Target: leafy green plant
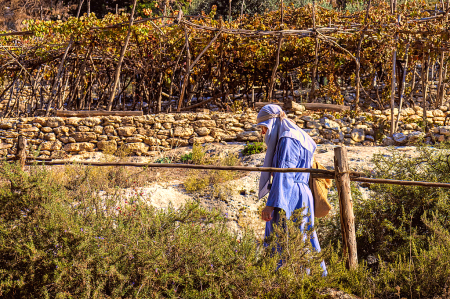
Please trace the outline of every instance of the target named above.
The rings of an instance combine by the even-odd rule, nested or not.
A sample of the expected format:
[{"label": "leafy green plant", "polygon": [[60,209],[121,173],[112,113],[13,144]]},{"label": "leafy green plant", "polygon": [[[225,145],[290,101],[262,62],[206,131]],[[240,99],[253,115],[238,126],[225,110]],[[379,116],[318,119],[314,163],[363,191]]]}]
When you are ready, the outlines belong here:
[{"label": "leafy green plant", "polygon": [[180,161],[183,163],[188,163],[192,162],[192,156],[193,156],[192,152],[185,154],[180,157]]},{"label": "leafy green plant", "polygon": [[168,157],[162,157],[157,159],[156,158],[155,163],[167,164],[170,164],[172,161],[172,159]]},{"label": "leafy green plant", "polygon": [[242,151],[242,153],[244,156],[249,155],[251,155],[264,152],[266,149],[266,147],[264,143],[262,142],[257,142],[251,143],[247,142],[247,144]]}]

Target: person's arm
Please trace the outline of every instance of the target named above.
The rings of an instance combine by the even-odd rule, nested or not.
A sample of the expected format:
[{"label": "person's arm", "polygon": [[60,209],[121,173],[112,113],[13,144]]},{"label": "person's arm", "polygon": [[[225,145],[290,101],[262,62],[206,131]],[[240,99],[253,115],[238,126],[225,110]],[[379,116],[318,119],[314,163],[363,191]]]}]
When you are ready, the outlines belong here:
[{"label": "person's arm", "polygon": [[[273,172],[273,178],[272,185],[266,205],[266,206],[262,211],[262,219],[269,222],[272,218],[272,213],[275,208],[285,208],[286,202],[290,199],[285,196],[285,191],[291,189],[293,184],[295,173],[285,173]],[[291,138],[281,138],[277,147],[277,154],[276,165],[272,165],[273,167],[280,168],[294,168],[297,166],[299,158],[300,146],[299,142]]]}]

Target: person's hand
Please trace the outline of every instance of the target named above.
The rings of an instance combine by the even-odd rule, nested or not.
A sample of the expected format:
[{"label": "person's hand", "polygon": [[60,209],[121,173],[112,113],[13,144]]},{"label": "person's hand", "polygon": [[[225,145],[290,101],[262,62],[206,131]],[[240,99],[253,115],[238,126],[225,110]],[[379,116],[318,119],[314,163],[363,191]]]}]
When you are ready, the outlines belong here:
[{"label": "person's hand", "polygon": [[262,126],[261,127],[261,132],[264,136],[266,134],[268,129],[266,128],[268,127]]},{"label": "person's hand", "polygon": [[269,206],[265,206],[263,210],[262,211],[261,216],[264,221],[268,221],[272,220],[272,212],[274,211],[274,207]]}]

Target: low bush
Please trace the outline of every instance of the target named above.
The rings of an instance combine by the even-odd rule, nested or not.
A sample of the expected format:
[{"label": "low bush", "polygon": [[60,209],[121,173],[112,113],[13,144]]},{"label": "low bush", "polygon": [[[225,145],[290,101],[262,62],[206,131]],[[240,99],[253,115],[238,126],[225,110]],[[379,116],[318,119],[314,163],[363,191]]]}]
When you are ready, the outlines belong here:
[{"label": "low bush", "polygon": [[[116,187],[105,193],[103,172],[88,167],[70,166],[67,171],[56,174],[39,166],[32,166],[26,174],[15,164],[1,164],[0,172],[0,295],[5,298],[28,298],[32,297],[57,298],[164,298],[169,297],[194,298],[320,298],[327,288],[334,288],[366,298],[448,298],[450,282],[450,205],[448,189],[383,185],[372,185],[368,200],[364,198],[353,183],[352,190],[360,265],[355,270],[347,271],[342,256],[339,213],[336,209],[327,218],[317,219],[316,225],[323,250],[321,254],[314,252],[297,227],[298,223],[286,221],[286,230],[277,227],[274,237],[266,241],[268,246],[264,247],[261,240],[250,231],[244,231],[241,238],[230,232],[226,225],[227,218],[217,211],[208,211],[201,208],[197,202],[190,202],[178,209],[170,208],[162,210],[151,207],[136,191],[131,198],[124,198]],[[418,157],[407,157],[394,151],[387,156],[378,155],[374,157],[375,168],[372,173],[376,177],[415,180],[449,182],[450,168],[446,158],[450,156],[449,143],[438,148],[420,147]],[[323,277],[319,263],[326,260],[329,276]],[[221,163],[234,164],[235,158],[230,157]],[[329,198],[336,205],[336,196],[333,192]],[[276,253],[278,246],[283,248],[281,254]],[[280,260],[284,264],[277,270]],[[205,178],[200,171],[198,177]]]},{"label": "low bush", "polygon": [[247,144],[242,151],[242,153],[244,156],[256,154],[266,151],[266,147],[264,143],[263,142],[259,142],[251,143],[247,142]]},{"label": "low bush", "polygon": [[185,190],[190,193],[203,190],[207,188],[210,184],[210,180],[208,176],[205,176],[203,172],[196,170],[190,170],[187,178],[184,183]]},{"label": "low bush", "polygon": [[[184,183],[185,190],[190,193],[203,190],[210,186],[214,186],[213,190],[214,189],[218,188],[218,185],[237,178],[238,173],[234,171],[220,170],[191,170],[187,178]],[[239,164],[239,157],[235,154],[228,154],[224,156],[217,158],[209,157],[207,161],[211,164],[216,165],[235,166]],[[202,160],[206,161],[206,157]],[[214,190],[211,191],[214,193]]]},{"label": "low bush", "polygon": [[[100,196],[96,194],[87,194],[83,201],[75,201],[64,191],[64,187],[51,181],[45,169],[40,169],[27,176],[16,166],[2,171],[2,181],[8,182],[2,186],[0,197],[2,203],[9,202],[14,214],[2,212],[0,227],[0,294],[6,298],[28,298],[32,297],[55,298],[164,298],[168,297],[195,298],[251,297],[255,298],[274,297],[308,297],[325,284],[319,264],[322,257],[312,253],[309,242],[304,243],[302,235],[294,224],[289,223],[288,227],[290,238],[286,243],[286,232],[278,229],[278,239],[271,240],[267,249],[258,243],[251,231],[238,238],[225,227],[226,218],[217,212],[202,210],[196,202],[189,203],[178,209],[159,210],[147,205],[138,197],[126,199],[115,196]],[[277,242],[286,248],[282,255],[272,254]],[[276,271],[279,260],[285,260],[283,267]],[[16,190],[11,186],[23,186]]]},{"label": "low bush", "polygon": [[[449,244],[450,190],[445,188],[375,184],[370,185],[368,199],[364,199],[356,184],[352,184],[353,208],[354,208],[358,255],[363,267],[368,267],[372,272],[366,293],[374,297],[386,298],[395,294],[402,297],[413,298],[433,297],[442,294],[445,286],[449,285],[450,249]],[[447,162],[450,152],[450,144],[444,143],[437,148],[422,146],[417,148],[418,155],[413,158],[393,149],[387,155],[377,154],[373,157],[375,168],[367,175],[380,178],[417,181],[450,182],[450,166]],[[335,208],[331,215],[318,221],[316,226],[322,245],[336,248],[341,239],[337,192],[333,192],[329,198]]]},{"label": "low bush", "polygon": [[190,163],[192,160],[192,156],[193,156],[192,152],[185,154],[180,157],[180,161],[183,163]]},{"label": "low bush", "polygon": [[172,159],[168,157],[161,157],[163,158],[159,158],[155,160],[155,163],[168,164],[170,164],[172,161]]},{"label": "low bush", "polygon": [[193,164],[209,164],[207,160],[206,153],[202,145],[195,143],[193,146],[192,150],[192,154],[191,159]]}]

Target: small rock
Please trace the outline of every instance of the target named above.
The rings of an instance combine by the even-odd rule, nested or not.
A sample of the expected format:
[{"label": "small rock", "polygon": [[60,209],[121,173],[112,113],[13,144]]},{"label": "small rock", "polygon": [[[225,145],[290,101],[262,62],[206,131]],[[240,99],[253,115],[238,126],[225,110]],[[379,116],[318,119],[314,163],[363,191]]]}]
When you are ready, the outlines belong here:
[{"label": "small rock", "polygon": [[445,115],[442,110],[438,109],[434,110],[432,112],[433,117],[445,117]]},{"label": "small rock", "polygon": [[323,123],[324,128],[331,129],[337,131],[341,130],[340,129],[340,125],[336,122],[328,118],[325,118],[324,121],[324,125]]},{"label": "small rock", "polygon": [[395,141],[390,137],[387,137],[383,139],[383,145],[386,146],[391,146],[395,145]]},{"label": "small rock", "polygon": [[365,134],[363,129],[356,129],[356,128],[351,131],[351,138],[356,142],[360,142],[364,141],[365,137]]},{"label": "small rock", "polygon": [[341,131],[342,131],[342,133],[346,134],[350,134],[352,130],[350,127],[343,127]]},{"label": "small rock", "polygon": [[439,142],[444,142],[445,140],[445,136],[443,135],[434,135],[436,141]]},{"label": "small rock", "polygon": [[133,135],[136,130],[136,128],[134,127],[128,126],[126,127],[120,127],[118,128],[118,132],[119,136],[129,137],[133,136]]},{"label": "small rock", "polygon": [[315,121],[309,121],[306,123],[306,127],[310,129],[320,129],[322,128],[321,124]]},{"label": "small rock", "polygon": [[367,141],[374,142],[375,140],[374,136],[370,135],[365,135],[365,140]]},{"label": "small rock", "polygon": [[393,139],[396,143],[401,145],[406,144],[408,140],[407,136],[406,136],[402,133],[394,133],[393,135]]},{"label": "small rock", "polygon": [[440,134],[447,136],[449,136],[450,134],[450,126],[444,126],[437,128],[438,129]]},{"label": "small rock", "polygon": [[297,112],[302,112],[306,110],[304,106],[298,103],[292,101],[291,104],[290,110]]},{"label": "small rock", "polygon": [[211,130],[209,128],[203,127],[199,127],[201,128],[198,128],[194,131],[200,136],[205,136],[210,134]]},{"label": "small rock", "polygon": [[314,121],[314,120],[311,116],[307,115],[304,116],[303,115],[300,119],[307,122]]},{"label": "small rock", "polygon": [[62,147],[62,143],[59,141],[52,141],[48,142],[43,142],[41,145],[40,149],[43,150],[49,151],[60,150]]}]

